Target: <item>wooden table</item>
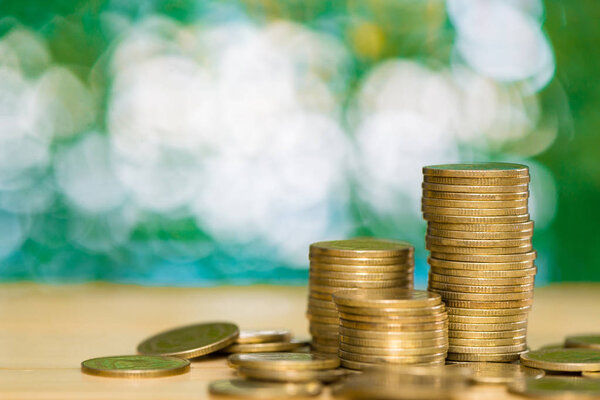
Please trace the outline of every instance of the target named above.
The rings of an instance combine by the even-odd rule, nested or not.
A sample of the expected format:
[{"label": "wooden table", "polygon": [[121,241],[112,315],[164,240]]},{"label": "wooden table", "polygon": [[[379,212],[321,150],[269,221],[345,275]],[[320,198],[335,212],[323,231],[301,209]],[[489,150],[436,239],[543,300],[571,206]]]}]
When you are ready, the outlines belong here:
[{"label": "wooden table", "polygon": [[[308,337],[306,320],[304,316],[307,291],[305,287],[258,286],[244,287],[192,288],[166,288],[103,284],[90,284],[70,286],[54,286],[26,283],[0,284],[0,399],[110,399],[121,398],[182,400],[208,398],[207,385],[211,380],[234,376],[223,358],[213,358],[206,361],[194,362],[190,373],[178,376],[152,379],[125,379],[88,376],[80,372],[80,361],[94,357],[135,353],[136,345],[144,338],[159,331],[184,324],[206,321],[231,321],[246,329],[267,328],[289,328],[299,337]],[[536,289],[534,306],[529,323],[529,342],[532,349],[547,344],[561,342],[566,334],[600,332],[600,284],[563,284]]]}]

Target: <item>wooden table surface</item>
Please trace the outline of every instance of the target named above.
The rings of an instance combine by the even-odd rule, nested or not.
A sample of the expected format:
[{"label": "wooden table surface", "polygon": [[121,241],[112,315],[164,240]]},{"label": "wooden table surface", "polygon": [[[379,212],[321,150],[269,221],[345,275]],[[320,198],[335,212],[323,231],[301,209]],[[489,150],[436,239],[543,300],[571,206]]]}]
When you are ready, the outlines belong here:
[{"label": "wooden table surface", "polygon": [[[120,398],[184,400],[208,398],[207,386],[210,381],[234,376],[222,357],[194,362],[190,373],[173,377],[142,379],[105,378],[86,375],[80,372],[80,361],[94,357],[135,353],[136,346],[143,339],[159,331],[184,324],[208,321],[233,321],[243,329],[288,328],[298,337],[308,337],[306,320],[304,316],[307,291],[305,287],[258,286],[244,287],[192,288],[165,288],[104,284],[91,284],[68,286],[54,286],[25,283],[0,284],[0,399],[28,399],[111,399]],[[600,284],[562,284],[536,289],[535,300],[529,323],[529,343],[531,348],[562,341],[566,334],[600,332]],[[475,393],[473,398],[483,397]]]}]

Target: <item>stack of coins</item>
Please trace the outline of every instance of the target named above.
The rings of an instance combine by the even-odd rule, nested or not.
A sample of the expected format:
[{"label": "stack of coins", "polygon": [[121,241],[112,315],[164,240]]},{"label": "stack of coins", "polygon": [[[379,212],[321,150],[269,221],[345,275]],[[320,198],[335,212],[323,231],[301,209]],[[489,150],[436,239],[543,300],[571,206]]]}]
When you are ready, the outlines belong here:
[{"label": "stack of coins", "polygon": [[312,243],[310,247],[309,293],[307,316],[309,320],[314,351],[336,355],[338,351],[338,330],[339,322],[337,312],[331,296],[335,291],[351,288],[413,288],[414,250],[413,246],[405,242],[366,238]]},{"label": "stack of coins", "polygon": [[354,289],[335,292],[333,296],[338,311],[340,323],[339,340],[339,354],[341,365],[347,368],[361,370],[380,363],[406,364],[444,365],[448,344],[447,330],[448,326],[448,317],[440,296],[436,293],[406,289]]},{"label": "stack of coins", "polygon": [[424,175],[422,209],[428,224],[426,246],[430,253],[429,290],[439,293],[446,305],[449,318],[449,344],[448,359],[455,361],[491,361],[504,362],[517,360],[526,347],[527,316],[533,301],[533,287],[536,268],[534,264],[536,253],[532,249],[533,224],[528,213],[528,169],[525,165],[500,163],[427,166],[423,168]]}]

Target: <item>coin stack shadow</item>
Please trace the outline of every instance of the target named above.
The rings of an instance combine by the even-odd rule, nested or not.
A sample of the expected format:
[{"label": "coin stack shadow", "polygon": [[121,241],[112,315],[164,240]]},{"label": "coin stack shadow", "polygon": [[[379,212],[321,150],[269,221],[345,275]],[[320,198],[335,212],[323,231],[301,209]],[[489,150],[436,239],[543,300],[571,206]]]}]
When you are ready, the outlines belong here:
[{"label": "coin stack shadow", "polygon": [[430,268],[428,289],[442,295],[449,317],[449,340],[448,361],[476,361],[507,362],[519,359],[519,355],[527,349],[526,334],[528,313],[533,301],[533,287],[536,268],[534,264],[536,253],[532,249],[533,224],[527,212],[529,173],[525,165],[499,163],[428,166],[423,168],[424,177],[422,207],[424,218],[428,223],[425,246],[430,252],[429,262]]},{"label": "coin stack shadow", "polygon": [[309,275],[309,291],[307,317],[309,321],[313,349],[319,353],[338,354],[338,336],[339,318],[331,294],[338,290],[352,288],[413,288],[414,247],[407,242],[367,238],[358,238],[346,240],[319,242],[311,244],[309,251],[310,268]]},{"label": "coin stack shadow", "polygon": [[377,364],[399,364],[444,365],[448,346],[448,317],[440,297],[437,293],[408,289],[356,289],[336,292],[333,296],[340,317],[339,354],[341,365],[347,368],[360,370],[367,369]]}]

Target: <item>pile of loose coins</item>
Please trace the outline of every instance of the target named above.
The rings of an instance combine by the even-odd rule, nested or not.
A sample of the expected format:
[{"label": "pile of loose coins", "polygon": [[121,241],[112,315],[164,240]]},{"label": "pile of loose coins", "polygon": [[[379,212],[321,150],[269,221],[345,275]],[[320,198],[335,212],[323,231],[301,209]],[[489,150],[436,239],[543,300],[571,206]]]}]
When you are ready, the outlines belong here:
[{"label": "pile of loose coins", "polygon": [[339,314],[339,354],[341,365],[347,368],[362,370],[381,363],[400,364],[444,365],[448,344],[447,332],[448,320],[440,295],[430,292],[408,289],[393,289],[368,290],[350,289],[336,292],[332,295]]},{"label": "pile of loose coins", "polygon": [[309,250],[310,269],[309,274],[309,292],[307,315],[309,322],[313,348],[321,353],[338,355],[338,330],[339,322],[337,312],[331,296],[336,291],[349,288],[374,289],[393,288],[413,288],[414,250],[413,246],[405,242],[367,238],[311,243]]},{"label": "pile of loose coins", "polygon": [[527,349],[526,334],[528,313],[533,301],[533,288],[536,269],[534,262],[536,254],[532,247],[533,224],[528,213],[528,193],[529,174],[527,166],[518,164],[489,163],[485,164],[461,164],[428,166],[423,168],[424,177],[422,207],[423,214],[428,223],[426,247],[431,253],[428,260],[430,267],[428,290],[439,293],[446,305],[449,318],[449,342],[448,359],[456,361],[513,361]]}]

